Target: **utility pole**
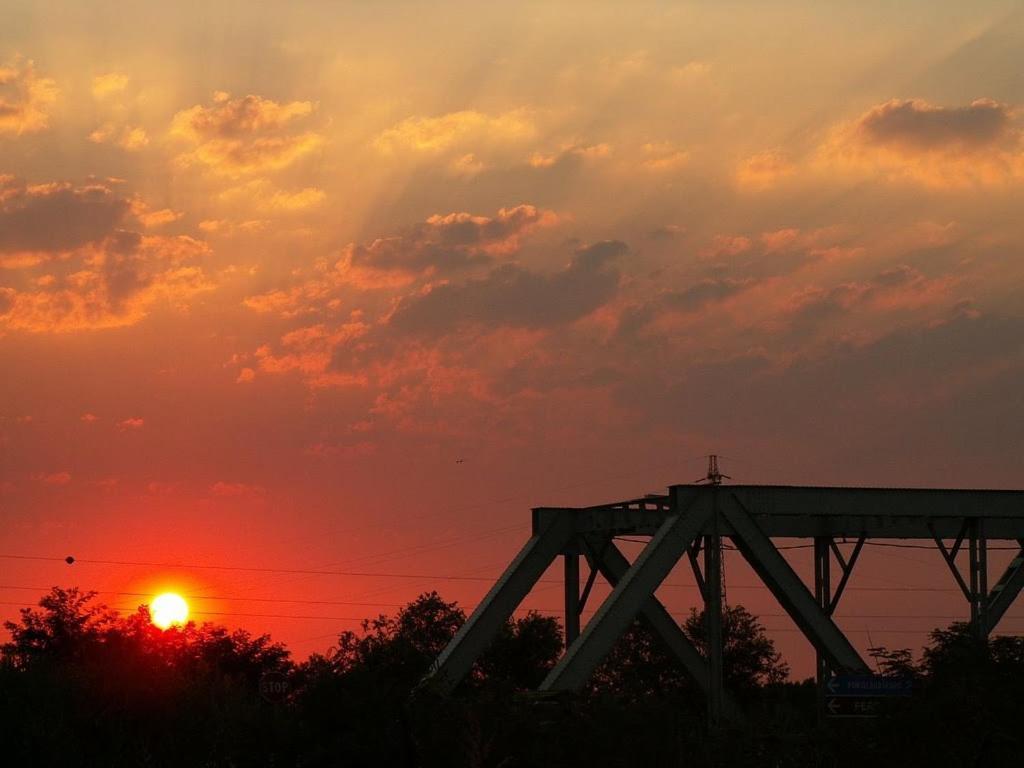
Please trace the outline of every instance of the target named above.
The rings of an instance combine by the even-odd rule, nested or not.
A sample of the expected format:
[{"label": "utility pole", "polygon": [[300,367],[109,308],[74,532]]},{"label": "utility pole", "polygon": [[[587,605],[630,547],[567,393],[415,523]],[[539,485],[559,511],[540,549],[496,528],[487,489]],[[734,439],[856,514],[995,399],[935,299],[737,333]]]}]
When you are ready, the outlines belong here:
[{"label": "utility pole", "polygon": [[702,480],[712,486],[712,518],[711,531],[704,537],[705,620],[707,640],[708,674],[708,712],[710,727],[721,725],[724,713],[724,646],[723,623],[724,583],[722,542],[720,532],[720,521],[718,489],[724,479],[732,479],[720,471],[717,455],[711,453],[708,457],[708,467],[706,477]]}]

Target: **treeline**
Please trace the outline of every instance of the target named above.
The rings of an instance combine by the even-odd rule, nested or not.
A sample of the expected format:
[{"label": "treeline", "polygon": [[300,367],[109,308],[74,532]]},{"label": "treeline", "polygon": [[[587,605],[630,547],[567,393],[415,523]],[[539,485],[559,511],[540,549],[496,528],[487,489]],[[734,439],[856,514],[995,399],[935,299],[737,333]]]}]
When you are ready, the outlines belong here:
[{"label": "treeline", "polygon": [[[817,722],[814,684],[788,682],[788,670],[758,620],[738,605],[727,609],[724,624],[726,681],[744,709],[744,721],[708,731],[703,696],[641,624],[631,627],[582,693],[549,697],[531,693],[562,653],[562,630],[556,619],[533,613],[509,621],[456,694],[443,698],[417,685],[428,666],[466,619],[462,609],[431,592],[395,613],[365,622],[359,632],[343,632],[329,651],[296,663],[285,647],[268,638],[211,624],[192,624],[162,632],[151,623],[146,607],[125,618],[96,603],[95,594],[56,588],[14,622],[5,623],[11,639],[0,647],[0,730],[5,765],[200,766],[398,766],[500,768],[519,766],[1019,766],[1021,752],[1020,701],[1024,686],[1024,640],[1004,637],[978,644],[961,624],[935,632],[921,660],[904,650],[874,649],[881,673],[913,677],[916,693],[875,720]],[[703,651],[703,616],[695,611],[682,623],[683,632]]]}]

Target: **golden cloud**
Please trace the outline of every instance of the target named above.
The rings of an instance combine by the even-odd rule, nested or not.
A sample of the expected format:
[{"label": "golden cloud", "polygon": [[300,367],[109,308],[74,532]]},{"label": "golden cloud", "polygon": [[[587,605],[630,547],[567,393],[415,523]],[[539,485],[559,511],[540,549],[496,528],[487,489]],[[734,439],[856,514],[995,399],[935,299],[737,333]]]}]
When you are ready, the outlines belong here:
[{"label": "golden cloud", "polygon": [[69,472],[64,471],[49,473],[37,473],[33,475],[33,479],[44,484],[54,486],[61,486],[66,485],[71,482],[72,476]]},{"label": "golden cloud", "polygon": [[349,243],[335,264],[319,264],[315,275],[301,284],[246,298],[243,303],[254,311],[290,317],[335,310],[339,292],[345,287],[366,290],[403,287],[418,279],[449,275],[488,264],[496,258],[513,254],[520,248],[522,239],[538,229],[556,224],[560,219],[554,212],[525,204],[499,210],[492,217],[460,212],[434,215],[398,234],[363,243]]},{"label": "golden cloud", "polygon": [[293,212],[305,210],[320,205],[326,198],[326,193],[318,187],[307,187],[291,191],[278,188],[275,184],[264,178],[256,178],[221,192],[218,197],[223,201],[229,203],[239,203],[249,209],[255,208],[263,212]]},{"label": "golden cloud", "polygon": [[93,96],[97,99],[103,99],[116,94],[123,92],[127,86],[129,78],[126,74],[115,72],[94,76],[92,83],[92,90]]},{"label": "golden cloud", "polygon": [[609,157],[611,153],[611,147],[608,143],[591,144],[570,143],[563,146],[559,151],[550,153],[534,152],[529,159],[529,164],[535,168],[549,168],[573,160],[590,160],[603,159]]},{"label": "golden cloud", "polygon": [[0,288],[0,329],[41,333],[60,333],[127,326],[137,323],[160,301],[180,308],[198,293],[211,290],[214,286],[197,263],[210,252],[205,244],[186,236],[143,236],[133,232],[116,231],[100,242],[90,244],[62,256],[13,273]]},{"label": "golden cloud", "polygon": [[211,106],[197,105],[177,113],[172,120],[171,134],[195,144],[195,149],[178,157],[182,165],[202,164],[219,173],[234,176],[283,169],[321,146],[324,141],[319,134],[309,131],[296,133],[291,131],[293,122],[311,114],[315,107],[311,102],[303,101],[280,103],[254,95],[232,99],[228,93],[216,92]]},{"label": "golden cloud", "polygon": [[657,172],[678,170],[689,163],[689,153],[685,150],[679,148],[670,142],[645,143],[642,148],[643,158],[641,165],[644,169]]},{"label": "golden cloud", "polygon": [[111,123],[105,123],[91,132],[88,137],[89,141],[99,144],[106,143],[111,143],[129,152],[139,151],[149,144],[149,138],[147,132],[141,127],[128,125],[122,126],[117,126]]},{"label": "golden cloud", "polygon": [[796,170],[795,166],[787,154],[782,149],[773,149],[758,153],[746,158],[737,165],[735,176],[737,182],[742,188],[757,189],[765,189],[773,186],[783,179],[792,175]]},{"label": "golden cloud", "polygon": [[31,60],[16,59],[5,65],[0,65],[0,134],[4,133],[17,135],[36,132],[46,129],[49,125],[49,108],[57,99],[59,91],[54,80],[38,76]]},{"label": "golden cloud", "polygon": [[470,143],[498,143],[524,141],[536,135],[536,129],[533,122],[524,110],[514,110],[496,115],[490,115],[474,110],[464,110],[433,117],[413,116],[382,132],[374,141],[374,146],[383,153],[390,154],[404,150],[422,153],[441,153],[454,148],[460,148]]},{"label": "golden cloud", "polygon": [[375,240],[368,244],[351,244],[346,247],[337,268],[344,281],[363,288],[392,287],[410,282],[418,275],[435,275],[449,273],[483,263],[498,255],[507,255],[519,249],[522,238],[539,228],[554,225],[560,220],[557,214],[528,205],[520,205],[512,208],[502,208],[493,217],[473,215],[464,211],[434,216],[398,235]]}]

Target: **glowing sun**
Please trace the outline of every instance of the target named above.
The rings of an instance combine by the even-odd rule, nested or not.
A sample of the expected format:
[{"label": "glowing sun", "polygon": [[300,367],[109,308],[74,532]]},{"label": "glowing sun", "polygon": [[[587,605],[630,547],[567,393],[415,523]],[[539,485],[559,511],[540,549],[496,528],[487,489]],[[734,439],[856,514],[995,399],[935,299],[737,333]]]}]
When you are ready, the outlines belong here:
[{"label": "glowing sun", "polygon": [[189,611],[187,602],[180,595],[173,593],[162,593],[155,598],[150,606],[150,611],[153,624],[162,629],[167,630],[170,626],[184,624],[187,620]]}]

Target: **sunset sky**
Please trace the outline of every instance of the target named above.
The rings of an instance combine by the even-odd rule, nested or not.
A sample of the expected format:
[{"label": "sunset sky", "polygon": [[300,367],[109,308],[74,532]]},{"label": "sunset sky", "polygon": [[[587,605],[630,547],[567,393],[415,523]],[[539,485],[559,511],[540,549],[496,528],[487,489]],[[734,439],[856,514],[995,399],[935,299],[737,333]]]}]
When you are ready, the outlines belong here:
[{"label": "sunset sky", "polygon": [[[191,601],[194,615],[273,634],[301,657],[330,645],[332,633],[432,588],[471,607],[489,583],[441,576],[495,577],[528,534],[530,506],[596,504],[697,480],[711,451],[736,482],[979,487],[1024,487],[1024,12],[1019,2],[640,3],[0,2],[0,555],[188,565],[181,567],[2,559],[0,616],[10,618],[54,583],[98,589],[107,603],[129,609],[162,588],[214,599]],[[857,644],[921,645],[921,633],[967,610],[937,552],[868,552],[843,610]],[[797,673],[811,673],[808,648],[741,564],[728,556],[729,598],[762,615]],[[426,578],[327,576],[200,568],[194,565],[430,575]],[[558,611],[561,588],[546,584],[526,604]],[[673,611],[695,605],[693,590],[666,588]],[[951,589],[921,594],[883,589],[910,584]],[[1024,609],[1016,608],[1005,627],[1024,629]]]}]

